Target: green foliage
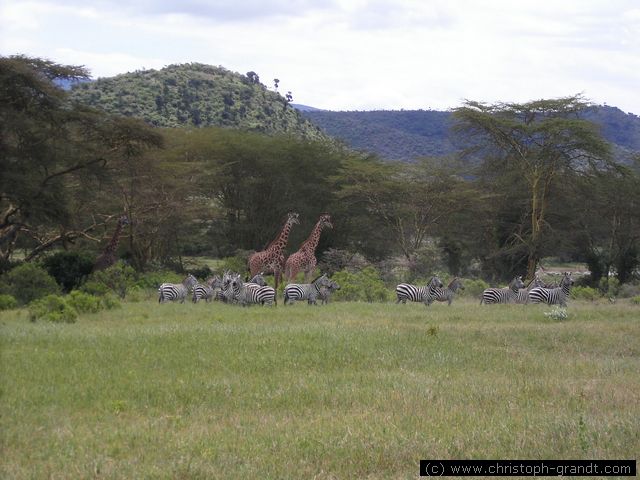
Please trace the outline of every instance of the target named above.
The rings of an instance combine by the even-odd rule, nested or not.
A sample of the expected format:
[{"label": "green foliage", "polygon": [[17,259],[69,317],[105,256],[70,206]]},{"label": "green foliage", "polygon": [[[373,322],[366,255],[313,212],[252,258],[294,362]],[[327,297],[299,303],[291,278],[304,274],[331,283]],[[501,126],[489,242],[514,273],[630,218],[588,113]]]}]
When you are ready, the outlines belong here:
[{"label": "green foliage", "polygon": [[557,306],[552,308],[550,311],[544,312],[544,316],[552,320],[559,321],[567,320],[568,316],[567,309]]},{"label": "green foliage", "polygon": [[631,299],[631,303],[635,304],[636,305],[640,305],[640,295],[638,296],[636,296]]},{"label": "green foliage", "polygon": [[59,293],[59,287],[54,278],[49,275],[47,271],[32,263],[23,263],[2,276],[2,282],[7,285],[7,293],[11,294],[22,305],[27,304],[32,301],[50,294]]},{"label": "green foliage", "polygon": [[628,298],[633,297],[640,296],[640,283],[629,283],[620,285],[617,296],[621,298]]},{"label": "green foliage", "polygon": [[156,290],[162,283],[181,283],[185,276],[171,271],[154,271],[152,272],[140,273],[135,281],[134,286],[144,289],[152,289]]},{"label": "green foliage", "polygon": [[620,287],[620,283],[618,279],[613,277],[608,278],[604,277],[599,281],[599,288],[603,295],[611,297],[616,297],[618,293]]},{"label": "green foliage", "polygon": [[60,251],[48,257],[43,261],[43,265],[50,275],[55,278],[58,284],[62,287],[63,291],[68,292],[80,286],[81,284],[92,271],[94,260],[94,255],[84,252],[64,251]]},{"label": "green foliage", "polygon": [[334,274],[332,279],[338,283],[341,288],[333,294],[336,300],[353,301],[380,302],[390,301],[392,294],[384,284],[379,273],[375,267],[369,266],[357,272],[351,272],[347,270],[343,270]]},{"label": "green foliage", "polygon": [[320,129],[301,116],[279,93],[267,90],[253,71],[246,76],[218,67],[195,63],[179,65],[172,65],[159,70],[143,70],[75,85],[70,95],[73,99],[114,114],[141,118],[155,126],[168,127],[192,126],[197,127],[213,126],[230,127],[267,133],[287,133],[306,138],[327,139]]},{"label": "green foliage", "polygon": [[80,313],[96,313],[104,308],[101,301],[101,297],[90,295],[84,292],[78,291],[77,290],[71,292],[66,298],[68,304]]},{"label": "green foliage", "polygon": [[135,271],[132,267],[121,262],[118,262],[113,266],[101,271],[95,272],[91,275],[90,280],[91,284],[96,283],[105,287],[109,290],[113,292],[123,300],[126,296],[128,288],[134,285],[136,280],[136,275]]},{"label": "green foliage", "polygon": [[242,274],[246,273],[248,268],[248,255],[243,253],[234,256],[228,257],[222,259],[221,268],[222,272],[228,270]]},{"label": "green foliage", "polygon": [[465,288],[464,290],[459,292],[462,296],[474,298],[478,297],[482,294],[485,289],[489,288],[489,284],[481,279],[474,279],[472,280],[462,279],[463,284]]},{"label": "green foliage", "polygon": [[5,310],[13,309],[17,307],[18,306],[18,302],[17,301],[13,296],[5,294],[0,294],[0,311]]},{"label": "green foliage", "polygon": [[583,300],[594,301],[602,297],[602,292],[599,290],[591,287],[585,286],[573,286],[570,293],[571,298]]},{"label": "green foliage", "polygon": [[31,321],[41,320],[45,320],[57,323],[75,323],[79,313],[68,303],[64,297],[56,295],[48,295],[29,304],[29,317]]}]

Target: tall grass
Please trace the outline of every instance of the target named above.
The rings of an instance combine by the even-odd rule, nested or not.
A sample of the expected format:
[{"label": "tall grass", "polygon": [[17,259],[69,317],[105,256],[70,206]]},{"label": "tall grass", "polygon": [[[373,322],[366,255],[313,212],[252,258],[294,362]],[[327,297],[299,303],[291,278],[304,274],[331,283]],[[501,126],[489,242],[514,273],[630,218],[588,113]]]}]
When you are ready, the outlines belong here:
[{"label": "tall grass", "polygon": [[217,304],[165,304],[148,301],[125,305],[121,310],[81,316],[76,324],[30,323],[23,311],[2,312],[0,426],[2,443],[1,478],[414,478],[421,458],[635,458],[640,450],[640,318],[638,306],[571,304],[568,321],[553,321],[544,316],[545,307],[525,306],[480,307],[474,302],[458,301],[451,306],[337,303],[315,308],[302,304],[273,308],[243,308]]}]

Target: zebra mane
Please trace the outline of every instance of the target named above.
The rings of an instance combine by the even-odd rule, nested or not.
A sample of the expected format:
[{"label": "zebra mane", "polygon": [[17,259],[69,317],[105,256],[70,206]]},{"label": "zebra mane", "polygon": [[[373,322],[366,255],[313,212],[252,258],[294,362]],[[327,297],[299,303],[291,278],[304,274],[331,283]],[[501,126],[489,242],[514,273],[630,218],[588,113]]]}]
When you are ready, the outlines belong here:
[{"label": "zebra mane", "polygon": [[458,277],[454,277],[452,281],[448,284],[447,288],[451,289],[455,282],[459,281]]},{"label": "zebra mane", "polygon": [[327,274],[322,274],[320,275],[311,281],[310,283],[313,284],[321,278]]}]

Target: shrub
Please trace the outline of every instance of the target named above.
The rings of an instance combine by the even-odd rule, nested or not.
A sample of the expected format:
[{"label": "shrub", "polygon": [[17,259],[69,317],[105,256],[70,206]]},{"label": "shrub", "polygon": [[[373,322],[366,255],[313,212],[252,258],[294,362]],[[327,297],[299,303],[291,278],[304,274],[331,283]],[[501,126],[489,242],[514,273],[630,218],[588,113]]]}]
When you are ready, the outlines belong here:
[{"label": "shrub", "polygon": [[565,320],[568,318],[568,314],[566,308],[562,308],[557,306],[550,311],[544,313],[545,317],[550,318],[548,319],[560,321]]},{"label": "shrub", "polygon": [[248,253],[243,252],[231,257],[227,257],[222,259],[222,263],[221,268],[223,271],[228,270],[239,273],[244,275],[248,268]]},{"label": "shrub", "polygon": [[93,280],[89,280],[81,286],[79,290],[86,293],[90,295],[99,296],[103,296],[109,293],[109,287],[102,283]]},{"label": "shrub", "polygon": [[636,305],[640,305],[640,296],[636,296],[631,299],[631,302]]},{"label": "shrub", "polygon": [[16,299],[12,296],[7,294],[0,294],[0,311],[5,310],[13,309],[17,307],[18,303]]},{"label": "shrub", "polygon": [[365,268],[358,272],[353,273],[345,270],[336,273],[332,278],[342,287],[334,295],[336,300],[359,301],[365,301],[369,302],[380,301],[388,301],[391,297],[391,293],[381,280],[379,272],[375,268],[370,266]]},{"label": "shrub", "polygon": [[31,321],[35,321],[41,319],[57,323],[75,323],[78,316],[77,311],[61,296],[50,294],[29,304],[29,317]]},{"label": "shrub", "polygon": [[633,297],[640,296],[640,284],[634,283],[626,283],[621,285],[618,291],[618,297],[623,298],[629,298]]},{"label": "shrub", "polygon": [[139,275],[135,282],[135,286],[144,289],[156,289],[163,283],[181,283],[185,276],[169,271],[155,271],[153,272],[149,272]]},{"label": "shrub", "polygon": [[9,287],[7,293],[11,295],[22,305],[27,304],[36,299],[41,298],[47,295],[58,293],[60,289],[54,278],[49,275],[45,270],[31,263],[23,263],[2,276],[2,281]]},{"label": "shrub", "polygon": [[97,283],[105,286],[121,298],[125,298],[128,288],[134,285],[135,281],[135,271],[132,267],[121,262],[118,262],[113,266],[101,271],[96,272],[91,275],[90,280]]},{"label": "shrub", "polygon": [[67,298],[67,303],[80,313],[96,313],[104,308],[100,298],[77,290],[70,293]]},{"label": "shrub", "polygon": [[94,256],[90,254],[82,252],[61,251],[43,260],[43,266],[47,271],[67,293],[80,286],[92,270],[94,261]]},{"label": "shrub", "polygon": [[464,297],[479,298],[485,289],[489,288],[489,284],[484,281],[480,279],[470,280],[462,279],[463,284],[465,288],[461,293]]},{"label": "shrub", "polygon": [[571,298],[575,299],[579,299],[591,301],[594,301],[601,297],[602,293],[597,289],[585,286],[580,286],[576,287],[574,286],[571,290]]}]

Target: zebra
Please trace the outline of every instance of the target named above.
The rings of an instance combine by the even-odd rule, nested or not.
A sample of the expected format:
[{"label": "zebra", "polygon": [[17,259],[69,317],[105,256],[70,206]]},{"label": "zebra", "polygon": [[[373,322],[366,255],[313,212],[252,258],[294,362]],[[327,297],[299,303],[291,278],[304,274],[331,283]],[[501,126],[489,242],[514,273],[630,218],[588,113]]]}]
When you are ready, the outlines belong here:
[{"label": "zebra", "polygon": [[484,290],[482,296],[480,303],[488,304],[501,303],[499,304],[515,303],[519,290],[525,286],[521,276],[516,276],[510,283],[508,287],[504,288],[489,288]]},{"label": "zebra", "polygon": [[167,301],[171,301],[180,300],[180,303],[184,303],[185,298],[189,290],[198,283],[196,278],[193,275],[189,274],[181,284],[162,283],[159,288],[159,303],[163,303]]},{"label": "zebra", "polygon": [[544,287],[545,285],[538,275],[535,275],[534,278],[527,287],[519,290],[516,298],[515,303],[520,304],[529,304],[529,293],[533,288],[538,287]]},{"label": "zebra", "polygon": [[461,281],[458,277],[455,277],[449,284],[446,288],[437,288],[435,291],[433,296],[427,296],[426,304],[429,305],[435,300],[441,302],[447,301],[449,306],[450,306],[453,300],[454,296],[458,289],[464,290],[464,287]]},{"label": "zebra", "polygon": [[192,302],[197,303],[200,299],[204,299],[207,303],[211,302],[216,295],[222,285],[222,279],[217,275],[210,278],[203,284],[197,283],[193,288],[193,293]]},{"label": "zebra", "polygon": [[330,279],[330,285],[321,287],[318,293],[318,297],[321,301],[321,304],[325,305],[329,303],[330,296],[332,295],[333,291],[341,289],[340,288],[339,284],[333,280]]},{"label": "zebra", "polygon": [[227,302],[237,302],[244,306],[255,304],[266,305],[264,304],[274,305],[276,293],[274,288],[269,286],[256,286],[248,285],[242,281],[240,275],[236,274],[231,280],[224,292]]},{"label": "zebra", "polygon": [[422,302],[428,305],[433,301],[433,296],[435,298],[436,290],[443,287],[441,280],[435,275],[425,287],[418,287],[414,285],[402,283],[396,286],[397,304],[401,302],[405,305],[407,300],[414,302]]},{"label": "zebra", "polygon": [[546,303],[550,305],[558,305],[566,307],[566,302],[569,295],[571,287],[574,283],[570,272],[565,272],[561,281],[559,287],[553,288],[535,287],[529,293],[529,303]]},{"label": "zebra", "polygon": [[284,290],[284,304],[290,303],[291,304],[298,300],[308,300],[309,304],[317,305],[316,301],[319,295],[320,289],[323,287],[329,287],[331,280],[324,274],[319,277],[309,284],[297,284],[293,283],[286,286]]}]

